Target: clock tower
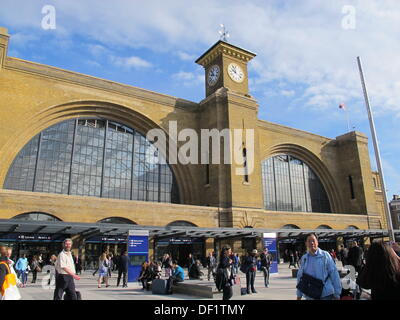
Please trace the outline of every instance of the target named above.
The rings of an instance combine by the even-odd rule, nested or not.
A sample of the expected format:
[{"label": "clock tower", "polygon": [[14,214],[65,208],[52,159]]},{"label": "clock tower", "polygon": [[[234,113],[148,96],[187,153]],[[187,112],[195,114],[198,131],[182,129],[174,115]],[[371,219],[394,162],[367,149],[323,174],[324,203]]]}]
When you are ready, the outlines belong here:
[{"label": "clock tower", "polygon": [[[205,68],[206,97],[199,103],[198,124],[200,130],[218,132],[220,137],[214,138],[219,144],[219,149],[221,157],[219,162],[213,162],[211,158],[215,141],[210,142],[208,150],[201,150],[203,158],[210,160],[208,164],[203,164],[203,168],[199,172],[203,171],[204,180],[205,184],[201,194],[203,204],[221,208],[219,215],[219,222],[221,227],[231,227],[233,222],[233,208],[238,206],[253,208],[262,207],[261,180],[261,169],[258,149],[259,145],[258,129],[258,102],[249,94],[247,65],[250,60],[254,58],[255,54],[235,46],[221,39],[195,61]],[[229,153],[225,149],[225,138],[220,135],[228,130],[233,140],[234,131],[243,133],[241,137],[235,139],[235,143],[228,145]]]},{"label": "clock tower", "polygon": [[216,43],[200,57],[195,62],[202,65],[205,69],[206,98],[221,87],[227,88],[228,90],[242,95],[249,96],[248,87],[248,80],[247,63],[256,56],[255,54],[230,44],[221,40]]}]

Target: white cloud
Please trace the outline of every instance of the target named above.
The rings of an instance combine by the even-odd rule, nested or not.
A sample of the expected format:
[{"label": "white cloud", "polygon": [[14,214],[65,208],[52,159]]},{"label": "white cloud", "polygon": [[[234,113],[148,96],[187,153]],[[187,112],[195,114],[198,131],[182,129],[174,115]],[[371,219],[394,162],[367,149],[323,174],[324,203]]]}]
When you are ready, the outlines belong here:
[{"label": "white cloud", "polygon": [[184,61],[195,61],[198,57],[196,55],[190,54],[187,53],[182,51],[178,51],[177,54],[180,59]]},{"label": "white cloud", "polygon": [[110,56],[110,59],[113,64],[117,66],[129,69],[133,68],[136,69],[148,68],[153,67],[151,63],[141,58],[136,56],[126,57],[122,57]]},{"label": "white cloud", "polygon": [[176,73],[172,74],[172,79],[173,79],[179,83],[181,83],[186,86],[196,86],[204,83],[204,76],[205,75],[196,73],[181,71]]},{"label": "white cloud", "polygon": [[[229,4],[215,0],[191,1],[175,0],[165,1],[157,0],[138,3],[134,1],[116,0],[112,2],[89,0],[84,1],[72,0],[53,0],[57,15],[57,28],[65,31],[59,37],[87,37],[107,47],[132,48],[146,48],[151,50],[172,52],[185,62],[195,59],[219,39],[219,23],[224,23],[230,33],[230,42],[259,54],[250,64],[253,79],[251,85],[256,92],[284,80],[288,83],[287,91],[300,84],[305,90],[297,90],[292,97],[305,107],[315,106],[317,110],[336,106],[339,99],[362,101],[362,93],[355,59],[357,55],[362,55],[370,98],[378,112],[400,114],[400,105],[397,101],[400,94],[399,78],[400,70],[398,31],[400,27],[400,6],[398,1],[386,0],[339,0],[335,1],[317,0],[292,1],[289,5],[279,0],[263,1],[256,0],[250,1],[231,0]],[[32,3],[19,0],[3,0],[0,19],[7,26],[36,30],[40,29],[41,9],[45,1]],[[356,30],[342,29],[343,5],[353,5],[356,10]],[[138,57],[115,59],[115,63],[129,67],[149,67],[150,63]]]},{"label": "white cloud", "polygon": [[281,89],[280,94],[287,97],[291,97],[291,96],[295,95],[295,91],[293,90],[282,90]]}]

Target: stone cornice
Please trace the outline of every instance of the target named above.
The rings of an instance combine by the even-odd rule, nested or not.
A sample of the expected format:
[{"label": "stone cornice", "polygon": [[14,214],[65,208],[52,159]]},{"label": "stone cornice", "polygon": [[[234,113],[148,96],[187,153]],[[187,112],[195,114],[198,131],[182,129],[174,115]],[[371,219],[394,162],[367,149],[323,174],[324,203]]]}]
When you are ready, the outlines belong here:
[{"label": "stone cornice", "polygon": [[216,43],[200,57],[195,62],[205,67],[213,61],[220,55],[225,55],[233,57],[246,63],[256,56],[256,54],[220,40]]},{"label": "stone cornice", "polygon": [[278,124],[259,119],[258,122],[258,126],[261,128],[270,130],[275,132],[293,135],[296,136],[306,136],[311,139],[320,141],[322,143],[328,143],[334,141],[334,140],[326,137],[311,133],[298,129],[293,128]]},{"label": "stone cornice", "polygon": [[337,137],[336,136],[336,140],[341,141],[352,140],[356,140],[359,142],[366,144],[368,144],[368,137],[364,134],[358,131],[352,131]]},{"label": "stone cornice", "polygon": [[171,96],[166,95],[132,86],[83,74],[67,70],[41,64],[16,58],[7,57],[4,68],[11,71],[23,72],[29,74],[63,82],[75,84],[101,90],[121,94],[127,96],[149,101],[171,107],[183,109],[189,111],[195,111],[198,107],[197,103]]},{"label": "stone cornice", "polygon": [[200,106],[199,111],[211,102],[212,100],[220,98],[225,98],[229,104],[234,105],[252,110],[258,111],[258,103],[254,98],[241,95],[229,90],[228,88],[222,87],[216,91],[212,94],[200,102],[199,105]]}]

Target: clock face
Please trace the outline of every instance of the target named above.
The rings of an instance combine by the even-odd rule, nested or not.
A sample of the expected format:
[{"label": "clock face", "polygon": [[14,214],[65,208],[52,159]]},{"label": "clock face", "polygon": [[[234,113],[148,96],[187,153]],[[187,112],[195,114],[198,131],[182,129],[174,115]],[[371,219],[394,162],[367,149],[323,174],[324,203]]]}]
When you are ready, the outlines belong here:
[{"label": "clock face", "polygon": [[234,63],[230,63],[228,66],[228,73],[232,80],[239,83],[243,81],[244,79],[244,73],[240,66]]},{"label": "clock face", "polygon": [[208,73],[207,78],[208,85],[211,86],[215,85],[219,78],[220,74],[220,69],[218,65],[214,65],[209,69]]}]

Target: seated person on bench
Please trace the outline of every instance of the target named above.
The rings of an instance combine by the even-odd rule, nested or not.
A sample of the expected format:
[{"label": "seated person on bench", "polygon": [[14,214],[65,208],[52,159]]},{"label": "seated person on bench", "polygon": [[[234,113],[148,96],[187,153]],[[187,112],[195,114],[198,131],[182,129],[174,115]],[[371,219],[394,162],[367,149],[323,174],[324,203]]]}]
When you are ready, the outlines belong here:
[{"label": "seated person on bench", "polygon": [[193,279],[202,280],[201,277],[203,274],[204,273],[200,271],[200,266],[201,264],[199,260],[196,260],[195,264],[192,265],[189,272],[189,279]]},{"label": "seated person on bench", "polygon": [[141,271],[139,276],[138,279],[142,284],[143,288],[143,290],[149,290],[150,288],[150,282],[152,281],[152,277],[150,268],[148,262],[143,262]]},{"label": "seated person on bench", "polygon": [[158,262],[151,262],[151,266],[152,280],[157,279],[161,279],[161,264]]},{"label": "seated person on bench", "polygon": [[172,284],[176,284],[179,282],[183,282],[184,280],[184,272],[183,268],[179,266],[176,260],[175,259],[172,263],[173,274],[172,275],[167,281],[167,292],[172,293]]}]

